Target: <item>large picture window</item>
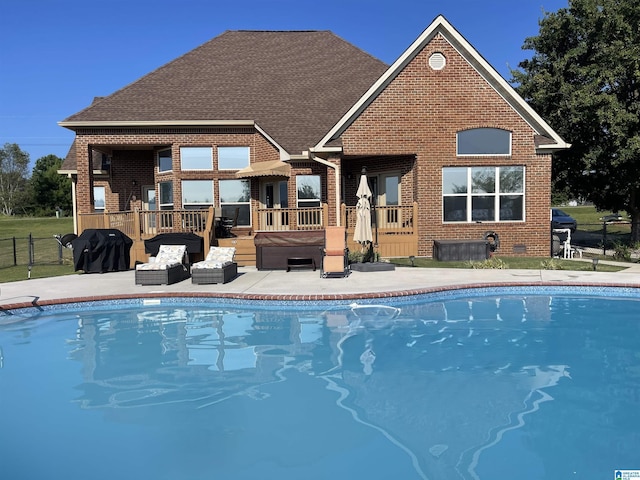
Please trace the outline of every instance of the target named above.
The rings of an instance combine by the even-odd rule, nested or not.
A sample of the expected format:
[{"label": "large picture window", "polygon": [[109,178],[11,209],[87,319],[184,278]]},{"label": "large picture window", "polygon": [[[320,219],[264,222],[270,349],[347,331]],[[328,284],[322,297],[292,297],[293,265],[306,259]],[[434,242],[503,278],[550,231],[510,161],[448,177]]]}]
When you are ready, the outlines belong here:
[{"label": "large picture window", "polygon": [[180,152],[181,170],[213,170],[212,147],[181,147]]},{"label": "large picture window", "polygon": [[251,226],[250,203],[250,184],[248,180],[219,180],[220,204],[223,216],[234,220],[234,226]]},{"label": "large picture window", "polygon": [[523,166],[509,166],[507,167],[445,167],[442,172],[443,186],[443,222],[477,222],[524,221],[524,176],[525,170]]},{"label": "large picture window", "polygon": [[478,128],[461,131],[457,133],[457,156],[479,156],[483,155],[498,156],[511,155],[511,132],[502,129],[492,128]]},{"label": "large picture window", "polygon": [[182,180],[182,204],[184,209],[194,209],[205,208],[213,205],[213,181],[209,180]]},{"label": "large picture window", "polygon": [[218,147],[218,170],[239,170],[249,165],[250,161],[250,154],[249,147]]}]

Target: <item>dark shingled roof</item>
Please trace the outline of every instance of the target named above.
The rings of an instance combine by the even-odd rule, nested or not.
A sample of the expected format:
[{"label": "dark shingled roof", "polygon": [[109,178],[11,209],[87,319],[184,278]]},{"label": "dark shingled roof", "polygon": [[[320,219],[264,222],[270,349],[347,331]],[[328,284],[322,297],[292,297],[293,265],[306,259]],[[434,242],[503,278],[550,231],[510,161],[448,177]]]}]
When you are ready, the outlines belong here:
[{"label": "dark shingled roof", "polygon": [[67,118],[63,122],[141,121],[252,120],[291,154],[298,154],[316,144],[343,115],[387,69],[387,65],[328,31],[228,31],[108,96],[100,99],[85,109]]}]

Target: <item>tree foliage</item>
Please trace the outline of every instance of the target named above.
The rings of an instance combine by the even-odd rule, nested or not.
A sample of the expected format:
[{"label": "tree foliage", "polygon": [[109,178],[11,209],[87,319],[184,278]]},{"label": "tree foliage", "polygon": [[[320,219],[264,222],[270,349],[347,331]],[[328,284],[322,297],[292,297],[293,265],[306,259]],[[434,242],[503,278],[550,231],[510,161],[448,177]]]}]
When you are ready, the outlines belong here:
[{"label": "tree foliage", "polygon": [[523,49],[534,51],[531,59],[520,62],[518,70],[512,71],[513,81],[518,91],[550,124],[572,146],[570,150],[558,154],[554,160],[553,175],[556,191],[569,189],[575,196],[592,201],[598,209],[626,210],[633,220],[632,235],[634,241],[639,240],[640,212],[640,3],[635,0],[569,0],[569,6],[554,13],[546,13],[540,21],[539,35],[525,39]]},{"label": "tree foliage", "polygon": [[28,175],[29,157],[28,153],[22,151],[17,144],[6,143],[0,150],[0,212],[5,215],[12,215],[19,203],[21,194],[25,191]]},{"label": "tree foliage", "polygon": [[68,178],[57,173],[62,164],[63,159],[51,154],[37,160],[32,172],[30,183],[33,195],[33,203],[38,206],[38,214],[43,215],[51,215],[58,209],[69,212],[72,208],[71,189],[71,180]]}]

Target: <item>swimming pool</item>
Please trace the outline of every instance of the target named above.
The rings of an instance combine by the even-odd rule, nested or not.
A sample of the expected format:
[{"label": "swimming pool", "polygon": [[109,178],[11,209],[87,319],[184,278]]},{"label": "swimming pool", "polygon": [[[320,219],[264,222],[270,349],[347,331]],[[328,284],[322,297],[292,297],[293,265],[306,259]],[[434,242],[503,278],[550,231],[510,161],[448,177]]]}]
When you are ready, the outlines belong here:
[{"label": "swimming pool", "polygon": [[24,309],[0,317],[0,468],[3,478],[46,479],[382,479],[611,478],[614,469],[640,469],[640,302],[633,289],[507,288],[467,290],[412,297],[338,304],[326,302],[256,302],[182,298],[66,305],[42,310]]}]

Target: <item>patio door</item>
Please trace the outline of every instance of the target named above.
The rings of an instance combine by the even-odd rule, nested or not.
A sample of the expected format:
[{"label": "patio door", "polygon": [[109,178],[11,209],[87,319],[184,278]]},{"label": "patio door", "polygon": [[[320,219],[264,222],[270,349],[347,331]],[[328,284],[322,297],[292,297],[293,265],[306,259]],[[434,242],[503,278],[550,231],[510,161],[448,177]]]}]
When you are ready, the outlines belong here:
[{"label": "patio door", "polygon": [[[269,181],[262,184],[262,202],[267,210],[288,209],[288,192],[287,181]],[[265,215],[261,218],[261,225],[265,225],[265,229],[272,230],[289,230],[289,211],[278,212],[274,211],[267,211]]]},{"label": "patio door", "polygon": [[141,222],[144,233],[155,234],[156,232],[156,212],[157,208],[156,191],[154,186],[145,185],[147,186],[142,186],[142,201],[143,217]]}]

